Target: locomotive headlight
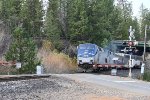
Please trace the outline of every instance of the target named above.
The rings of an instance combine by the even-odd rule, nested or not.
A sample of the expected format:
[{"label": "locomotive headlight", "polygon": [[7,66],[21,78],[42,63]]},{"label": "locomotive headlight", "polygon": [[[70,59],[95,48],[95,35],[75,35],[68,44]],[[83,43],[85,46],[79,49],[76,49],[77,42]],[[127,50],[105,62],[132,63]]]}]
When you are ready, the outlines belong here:
[{"label": "locomotive headlight", "polygon": [[95,54],[92,54],[93,57]]},{"label": "locomotive headlight", "polygon": [[90,58],[90,62],[91,60],[93,63],[94,58]]},{"label": "locomotive headlight", "polygon": [[93,58],[90,58],[90,64],[93,64],[94,60]]},{"label": "locomotive headlight", "polygon": [[83,55],[79,54],[78,53],[78,57],[81,57]]},{"label": "locomotive headlight", "polygon": [[93,56],[96,54],[92,53],[88,53]]}]

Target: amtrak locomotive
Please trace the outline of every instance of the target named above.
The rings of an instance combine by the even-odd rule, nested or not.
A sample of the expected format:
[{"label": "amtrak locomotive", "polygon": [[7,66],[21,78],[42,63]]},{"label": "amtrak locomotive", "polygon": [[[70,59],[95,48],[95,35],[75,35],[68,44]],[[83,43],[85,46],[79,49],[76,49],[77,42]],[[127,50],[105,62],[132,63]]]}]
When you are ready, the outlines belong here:
[{"label": "amtrak locomotive", "polygon": [[98,46],[94,44],[87,43],[85,44],[81,44],[78,46],[77,57],[77,62],[78,66],[84,69],[88,69],[92,67],[94,64],[98,64],[99,60],[99,50]]},{"label": "amtrak locomotive", "polygon": [[87,43],[85,44],[81,44],[78,46],[78,50],[77,59],[78,66],[84,69],[88,69],[92,67],[94,65],[92,64],[97,64],[99,60],[99,50],[98,46],[94,44]]},{"label": "amtrak locomotive", "polygon": [[[119,55],[116,53],[112,52],[108,49],[104,49],[94,44],[88,43],[84,43],[86,44],[80,44],[77,49],[78,49],[77,54],[77,61],[78,67],[82,68],[83,69],[87,70],[91,68],[95,70],[95,69],[106,68],[110,67],[110,68],[115,66],[115,67],[119,66],[119,67],[123,66],[126,67],[123,65],[128,65],[129,61],[129,57],[124,55]],[[132,61],[133,65],[140,65],[140,61],[138,61],[134,59]]]},{"label": "amtrak locomotive", "polygon": [[[79,67],[84,69],[86,70],[91,68],[96,69],[98,68],[98,65],[103,64],[103,65],[106,64],[111,64],[118,63],[119,61],[119,60],[113,53],[106,49],[101,48],[94,44],[87,43],[85,44],[81,44],[78,46],[78,50],[77,61]],[[116,60],[118,61],[115,61]]]}]

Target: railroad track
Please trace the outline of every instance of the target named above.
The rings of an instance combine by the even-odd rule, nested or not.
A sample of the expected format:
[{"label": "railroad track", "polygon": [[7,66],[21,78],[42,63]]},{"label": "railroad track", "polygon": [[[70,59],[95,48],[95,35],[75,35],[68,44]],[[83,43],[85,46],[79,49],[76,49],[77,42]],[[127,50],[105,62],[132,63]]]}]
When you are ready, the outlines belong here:
[{"label": "railroad track", "polygon": [[14,81],[25,80],[34,79],[43,78],[47,78],[51,76],[49,75],[34,75],[30,74],[32,75],[1,75],[0,78],[0,82]]},{"label": "railroad track", "polygon": [[[84,73],[98,75],[111,75],[111,69],[106,69],[95,72],[91,71],[93,70],[88,70],[85,72],[84,70],[80,69],[78,69],[76,73],[79,74]],[[127,69],[123,68],[125,69],[117,69],[117,75],[116,76],[124,77],[128,77],[129,71],[129,69],[125,68]],[[132,68],[132,78],[135,79],[139,79],[141,75],[141,69],[139,68]]]}]

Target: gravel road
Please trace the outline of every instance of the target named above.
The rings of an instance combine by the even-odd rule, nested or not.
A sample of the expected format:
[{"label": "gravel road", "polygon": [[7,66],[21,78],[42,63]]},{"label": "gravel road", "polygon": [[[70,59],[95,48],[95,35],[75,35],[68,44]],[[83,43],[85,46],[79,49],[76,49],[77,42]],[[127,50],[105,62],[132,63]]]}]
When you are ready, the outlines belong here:
[{"label": "gravel road", "polygon": [[28,80],[14,81],[4,82],[0,82],[0,100],[150,100],[150,97],[144,95],[134,94],[136,93],[131,93],[127,91],[123,91],[116,89],[93,84],[90,83],[80,82],[76,80],[71,80],[71,79],[60,76],[51,75],[50,77],[46,78],[34,79]]}]

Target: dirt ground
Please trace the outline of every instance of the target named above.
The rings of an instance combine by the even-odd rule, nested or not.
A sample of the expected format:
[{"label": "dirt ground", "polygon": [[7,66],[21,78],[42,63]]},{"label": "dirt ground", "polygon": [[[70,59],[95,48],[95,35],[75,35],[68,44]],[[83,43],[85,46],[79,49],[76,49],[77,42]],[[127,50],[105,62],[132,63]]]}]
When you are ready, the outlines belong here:
[{"label": "dirt ground", "polygon": [[92,95],[88,95],[84,98],[87,100],[126,100],[122,98],[115,96],[117,97],[113,96],[112,97],[110,96],[111,97],[105,96],[100,96],[102,97],[96,96],[95,96],[91,94]]},{"label": "dirt ground", "polygon": [[15,81],[4,82],[0,82],[0,100],[150,100],[150,97],[133,93],[127,92],[129,91],[124,91],[113,88],[111,88],[99,85],[94,85],[90,83],[84,82],[78,82],[74,80],[71,80],[67,78],[53,75],[52,75],[48,78],[44,78],[27,80]]}]

